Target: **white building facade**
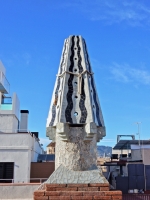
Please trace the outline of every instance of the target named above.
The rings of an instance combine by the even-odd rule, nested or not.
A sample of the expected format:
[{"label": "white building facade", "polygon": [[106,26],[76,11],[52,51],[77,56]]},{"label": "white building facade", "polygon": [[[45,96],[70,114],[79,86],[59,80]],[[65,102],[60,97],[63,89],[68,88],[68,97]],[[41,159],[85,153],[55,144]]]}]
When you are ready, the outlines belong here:
[{"label": "white building facade", "polygon": [[[20,110],[20,105],[19,100],[15,92],[12,97],[8,96],[9,92],[9,83],[5,76],[5,69],[2,63],[0,61],[0,182],[8,182],[12,181],[16,183],[30,182],[30,170],[31,162],[37,162],[38,155],[43,153],[43,150],[39,142],[38,135],[37,131],[31,133],[28,129],[28,116],[29,112],[26,110]],[[21,112],[21,117],[20,115]]]}]

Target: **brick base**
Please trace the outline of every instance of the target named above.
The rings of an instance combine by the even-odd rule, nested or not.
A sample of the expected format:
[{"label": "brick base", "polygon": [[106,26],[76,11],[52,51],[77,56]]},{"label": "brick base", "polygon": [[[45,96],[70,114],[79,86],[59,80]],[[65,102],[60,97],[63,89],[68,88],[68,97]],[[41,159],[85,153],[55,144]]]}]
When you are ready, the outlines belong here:
[{"label": "brick base", "polygon": [[105,183],[104,184],[100,183],[94,184],[90,183],[92,184],[46,184],[45,186],[45,190],[38,190],[34,192],[34,200],[122,200],[122,192],[120,191],[109,191],[109,184]]}]

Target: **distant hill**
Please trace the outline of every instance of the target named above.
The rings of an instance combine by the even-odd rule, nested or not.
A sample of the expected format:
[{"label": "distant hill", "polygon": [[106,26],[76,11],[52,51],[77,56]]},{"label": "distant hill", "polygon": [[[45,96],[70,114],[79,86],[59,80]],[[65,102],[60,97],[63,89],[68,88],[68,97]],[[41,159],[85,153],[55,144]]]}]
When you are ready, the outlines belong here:
[{"label": "distant hill", "polygon": [[98,157],[104,157],[105,154],[105,157],[111,157],[112,151],[112,147],[106,146],[97,146],[97,151]]}]

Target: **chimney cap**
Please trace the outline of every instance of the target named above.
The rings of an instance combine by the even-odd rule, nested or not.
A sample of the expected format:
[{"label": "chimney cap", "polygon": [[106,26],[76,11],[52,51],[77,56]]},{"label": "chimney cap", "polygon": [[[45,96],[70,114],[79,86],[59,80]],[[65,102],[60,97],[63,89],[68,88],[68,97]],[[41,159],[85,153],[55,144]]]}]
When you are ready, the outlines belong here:
[{"label": "chimney cap", "polygon": [[20,110],[20,113],[28,113],[29,115],[29,111],[27,110]]},{"label": "chimney cap", "polygon": [[39,132],[30,132],[35,135],[36,138],[38,138],[38,136]]}]

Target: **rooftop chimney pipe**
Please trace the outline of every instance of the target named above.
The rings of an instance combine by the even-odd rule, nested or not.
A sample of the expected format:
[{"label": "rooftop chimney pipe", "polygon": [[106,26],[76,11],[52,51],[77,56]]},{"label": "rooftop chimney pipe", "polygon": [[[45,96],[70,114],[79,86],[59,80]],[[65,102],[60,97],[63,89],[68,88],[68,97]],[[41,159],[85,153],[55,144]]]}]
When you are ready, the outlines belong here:
[{"label": "rooftop chimney pipe", "polygon": [[21,116],[19,130],[19,132],[28,132],[28,119],[29,111],[27,110],[20,110]]}]

